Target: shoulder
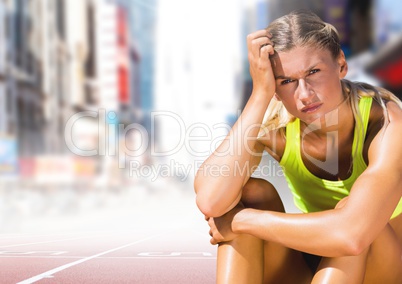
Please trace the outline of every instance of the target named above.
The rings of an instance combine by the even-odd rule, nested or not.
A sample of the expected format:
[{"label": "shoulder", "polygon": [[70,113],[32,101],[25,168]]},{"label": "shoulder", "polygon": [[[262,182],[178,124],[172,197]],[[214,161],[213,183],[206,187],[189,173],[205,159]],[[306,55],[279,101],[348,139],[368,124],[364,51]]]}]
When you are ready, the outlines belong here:
[{"label": "shoulder", "polygon": [[386,124],[385,121],[387,120],[389,124],[402,124],[402,109],[395,102],[391,101],[385,101],[386,113],[380,104],[375,100],[373,101],[370,113],[368,128],[368,135],[372,134],[376,135]]},{"label": "shoulder", "polygon": [[402,123],[402,109],[396,103],[392,101],[388,101],[387,103],[386,101],[386,106],[388,113],[390,123],[398,123],[398,124]]},{"label": "shoulder", "polygon": [[370,115],[370,121],[366,140],[370,141],[368,152],[369,160],[375,160],[388,161],[397,159],[400,163],[402,153],[400,145],[402,138],[402,109],[393,101],[385,101],[386,111],[386,115],[381,106],[377,102],[373,101],[372,109]]},{"label": "shoulder", "polygon": [[266,132],[258,138],[258,140],[264,147],[264,148],[275,160],[280,161],[284,153],[285,148],[286,144],[286,127],[276,129],[272,130]]},{"label": "shoulder", "polygon": [[[368,162],[368,153],[371,145],[374,139],[382,130],[384,128],[390,124],[395,126],[402,123],[402,110],[395,102],[391,101],[385,101],[386,113],[383,108],[377,101],[373,99],[368,122],[367,131],[364,143],[364,152],[363,156],[367,164]],[[384,122],[387,120],[388,124]]]}]

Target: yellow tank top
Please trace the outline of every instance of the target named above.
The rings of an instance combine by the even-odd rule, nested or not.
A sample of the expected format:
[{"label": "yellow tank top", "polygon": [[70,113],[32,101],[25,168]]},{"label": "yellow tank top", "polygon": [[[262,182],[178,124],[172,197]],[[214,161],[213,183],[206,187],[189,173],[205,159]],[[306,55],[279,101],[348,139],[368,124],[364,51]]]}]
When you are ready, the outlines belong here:
[{"label": "yellow tank top", "polygon": [[[280,162],[280,164],[285,174],[285,177],[292,192],[295,205],[304,213],[311,212],[316,212],[326,210],[333,209],[340,200],[348,196],[353,184],[360,175],[367,167],[363,157],[363,143],[358,143],[359,129],[355,127],[352,152],[357,154],[353,159],[352,174],[345,180],[336,181],[321,179],[311,173],[306,167],[303,162],[300,150],[301,149],[300,134],[300,120],[296,119],[286,126],[286,144],[284,154]],[[363,137],[367,136],[366,135],[372,101],[372,97],[362,97],[359,103],[359,109],[362,116],[363,126]],[[393,218],[402,213],[402,197],[399,203],[391,218]]]}]

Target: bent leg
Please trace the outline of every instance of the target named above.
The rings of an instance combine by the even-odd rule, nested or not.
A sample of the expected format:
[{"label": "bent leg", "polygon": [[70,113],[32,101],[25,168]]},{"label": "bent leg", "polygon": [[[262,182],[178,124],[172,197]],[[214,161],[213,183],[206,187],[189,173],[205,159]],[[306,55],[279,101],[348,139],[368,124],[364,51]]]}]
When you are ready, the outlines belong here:
[{"label": "bent leg", "polygon": [[357,256],[348,256],[332,258],[323,258],[311,283],[314,284],[320,284],[324,283],[329,284],[333,283],[334,284],[341,283],[348,284],[346,283],[354,284],[363,283],[365,275],[366,268],[366,264],[368,249],[361,254]]},{"label": "bent leg", "polygon": [[[363,283],[368,284],[373,283],[385,283],[393,284],[402,283],[402,251],[401,236],[398,236],[391,224],[396,228],[400,228],[402,219],[391,220],[391,221],[381,232],[368,249],[358,256],[349,256],[334,258],[323,258],[312,283]],[[337,204],[337,208],[343,207],[349,197],[346,197]]]},{"label": "bent leg", "polygon": [[397,284],[402,283],[402,245],[398,239],[398,237],[391,225],[389,223],[372,244],[368,256],[365,284],[378,283]]},{"label": "bent leg", "polygon": [[263,241],[252,236],[244,234],[229,242],[221,244],[219,244],[217,258],[217,283],[237,283],[241,284],[256,283],[262,283],[263,275],[263,265],[264,261],[263,246],[264,246]]},{"label": "bent leg", "polygon": [[[285,247],[275,243],[266,242],[262,240],[249,235],[244,234],[233,240],[219,245],[218,250],[217,283],[309,283],[311,279],[312,275],[300,252]],[[284,208],[279,196],[274,186],[265,180],[261,179],[250,178],[244,187],[241,201],[245,207],[258,209],[284,212]]]},{"label": "bent leg", "polygon": [[[357,256],[350,256],[327,258],[329,257],[322,258],[321,262],[313,279],[312,284],[329,283],[352,283],[350,284],[359,283],[363,283],[364,277],[365,277],[367,257],[369,249],[366,249],[364,252]],[[336,208],[342,208],[346,203],[349,197],[346,197],[337,204]]]},{"label": "bent leg", "polygon": [[390,224],[388,224],[367,250],[358,256],[349,256],[334,258],[323,258],[318,269],[316,274],[313,279],[312,283],[355,283],[374,284],[378,283],[397,284],[402,283],[402,248],[394,231]]}]

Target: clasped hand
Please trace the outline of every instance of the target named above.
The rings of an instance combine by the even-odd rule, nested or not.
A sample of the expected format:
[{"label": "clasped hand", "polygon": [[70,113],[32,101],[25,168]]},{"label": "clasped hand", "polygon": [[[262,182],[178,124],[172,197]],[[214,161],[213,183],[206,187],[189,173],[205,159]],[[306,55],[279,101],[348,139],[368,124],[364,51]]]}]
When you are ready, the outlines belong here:
[{"label": "clasped hand", "polygon": [[241,211],[245,207],[240,203],[225,214],[219,217],[210,217],[206,216],[205,218],[210,228],[209,233],[211,237],[210,243],[214,245],[219,243],[226,242],[230,241],[236,238],[239,234],[234,233],[232,228],[233,220],[237,213]]}]

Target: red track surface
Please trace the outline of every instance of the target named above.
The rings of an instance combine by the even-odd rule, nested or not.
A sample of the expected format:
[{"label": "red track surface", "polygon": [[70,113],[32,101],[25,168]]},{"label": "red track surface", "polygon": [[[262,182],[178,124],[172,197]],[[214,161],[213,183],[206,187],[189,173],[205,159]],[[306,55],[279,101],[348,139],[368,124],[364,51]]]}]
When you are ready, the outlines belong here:
[{"label": "red track surface", "polygon": [[[207,225],[191,200],[187,199],[184,203],[178,203],[173,206],[154,206],[147,210],[95,212],[88,216],[76,216],[72,223],[65,217],[48,222],[35,220],[37,225],[44,226],[30,233],[0,234],[0,283],[7,283],[170,283],[215,283],[216,247],[210,245]],[[70,225],[63,226],[63,221]]]}]

